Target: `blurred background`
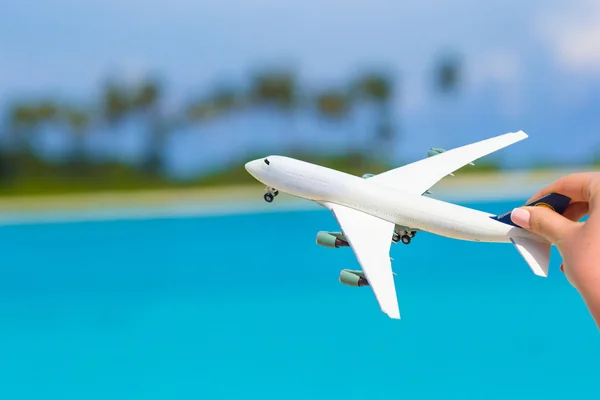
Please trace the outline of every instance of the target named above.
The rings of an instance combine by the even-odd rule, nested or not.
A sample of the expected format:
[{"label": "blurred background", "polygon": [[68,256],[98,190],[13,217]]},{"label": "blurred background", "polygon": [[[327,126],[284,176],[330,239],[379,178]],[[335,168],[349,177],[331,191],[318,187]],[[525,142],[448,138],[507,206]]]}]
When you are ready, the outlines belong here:
[{"label": "blurred background", "polygon": [[0,100],[1,118],[0,194],[14,194],[252,182],[241,166],[248,158],[274,153],[311,159],[354,172],[413,161],[424,156],[429,147],[453,147],[511,131],[524,130],[532,137],[503,156],[492,157],[484,163],[486,168],[542,168],[550,166],[589,165],[599,161],[600,143],[598,107],[600,80],[600,7],[595,0],[483,4],[476,1],[445,2],[436,0],[392,4],[382,1],[324,2],[227,1],[212,3],[141,1],[74,2],[65,0],[38,1],[3,2],[0,18]]},{"label": "blurred background", "polygon": [[425,157],[431,147],[452,148],[508,132],[526,131],[530,138],[447,177],[432,194],[490,212],[503,213],[520,204],[543,185],[569,171],[598,169],[600,162],[600,0],[483,2],[474,0],[393,2],[381,0],[317,1],[52,0],[6,0],[0,3],[0,372],[0,398],[277,398],[598,398],[596,364],[600,354],[595,327],[582,302],[558,270],[560,255],[555,253],[548,280],[535,278],[513,247],[461,242],[422,233],[409,246],[392,246],[402,321],[390,321],[381,313],[369,289],[348,288],[336,282],[341,268],[359,268],[351,251],[323,249],[313,243],[317,230],[340,230],[329,212],[293,203],[283,194],[270,206],[262,200],[263,189],[242,167],[248,160],[271,154],[292,156],[356,174],[376,173]]}]

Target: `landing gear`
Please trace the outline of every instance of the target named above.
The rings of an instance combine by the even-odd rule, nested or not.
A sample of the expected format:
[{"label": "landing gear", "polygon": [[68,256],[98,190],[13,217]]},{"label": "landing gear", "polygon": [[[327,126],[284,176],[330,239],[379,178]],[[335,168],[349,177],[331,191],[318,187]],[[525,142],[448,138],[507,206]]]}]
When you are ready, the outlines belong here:
[{"label": "landing gear", "polygon": [[265,201],[270,203],[273,202],[275,196],[276,197],[279,193],[279,191],[278,190],[273,188],[267,187],[266,189],[267,193],[264,194],[264,199]]},{"label": "landing gear", "polygon": [[404,244],[409,244],[414,237],[416,233],[415,231],[402,230],[400,231],[394,231],[392,238],[393,243],[397,243],[401,241]]}]

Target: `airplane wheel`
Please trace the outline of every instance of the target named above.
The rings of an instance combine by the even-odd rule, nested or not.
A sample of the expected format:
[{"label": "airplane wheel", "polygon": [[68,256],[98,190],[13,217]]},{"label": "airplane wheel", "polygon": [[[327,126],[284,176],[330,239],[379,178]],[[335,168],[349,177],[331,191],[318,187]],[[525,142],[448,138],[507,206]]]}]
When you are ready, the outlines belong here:
[{"label": "airplane wheel", "polygon": [[410,244],[411,240],[410,236],[406,235],[404,235],[401,237],[402,243],[407,245]]},{"label": "airplane wheel", "polygon": [[412,232],[410,232],[409,236],[412,238],[414,238],[416,234],[416,232],[414,231]]},{"label": "airplane wheel", "polygon": [[274,197],[278,196],[279,192],[280,191],[276,190],[273,192],[273,195]]},{"label": "airplane wheel", "polygon": [[401,238],[400,237],[397,233],[394,233],[392,237],[392,241],[395,243],[399,242]]},{"label": "airplane wheel", "polygon": [[269,203],[271,203],[273,201],[274,197],[273,195],[269,193],[265,193],[264,196],[264,200]]}]

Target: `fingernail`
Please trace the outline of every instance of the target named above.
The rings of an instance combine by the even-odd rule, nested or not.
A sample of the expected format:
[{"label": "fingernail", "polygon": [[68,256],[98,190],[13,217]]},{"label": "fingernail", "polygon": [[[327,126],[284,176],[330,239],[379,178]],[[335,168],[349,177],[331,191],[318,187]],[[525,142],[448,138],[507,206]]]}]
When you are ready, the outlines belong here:
[{"label": "fingernail", "polygon": [[561,264],[560,269],[564,274],[564,264]]},{"label": "fingernail", "polygon": [[530,212],[527,210],[521,208],[517,208],[512,211],[511,216],[511,220],[518,225],[524,228],[529,228],[530,226],[529,221],[530,223]]}]

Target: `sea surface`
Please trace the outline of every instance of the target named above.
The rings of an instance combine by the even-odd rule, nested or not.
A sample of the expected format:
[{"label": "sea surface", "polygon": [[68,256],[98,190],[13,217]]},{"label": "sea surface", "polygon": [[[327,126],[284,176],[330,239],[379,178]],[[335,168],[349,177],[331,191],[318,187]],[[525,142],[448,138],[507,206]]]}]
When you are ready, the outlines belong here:
[{"label": "sea surface", "polygon": [[[370,289],[342,286],[337,280],[341,268],[359,268],[350,248],[325,249],[314,244],[317,230],[339,230],[335,219],[326,209],[214,216],[11,225],[0,227],[0,399],[506,399],[600,399],[600,342],[597,329],[578,295],[559,270],[560,257],[555,251],[548,279],[536,277],[511,245],[463,242],[420,232],[410,245],[396,244],[391,251],[402,320],[391,320],[381,312]],[[512,202],[462,204],[500,214],[520,204]]]}]

